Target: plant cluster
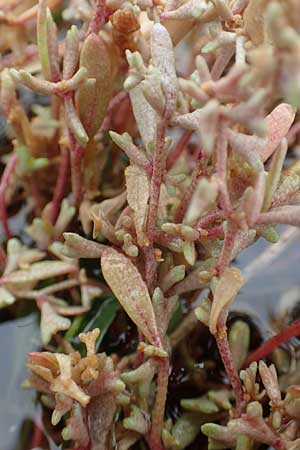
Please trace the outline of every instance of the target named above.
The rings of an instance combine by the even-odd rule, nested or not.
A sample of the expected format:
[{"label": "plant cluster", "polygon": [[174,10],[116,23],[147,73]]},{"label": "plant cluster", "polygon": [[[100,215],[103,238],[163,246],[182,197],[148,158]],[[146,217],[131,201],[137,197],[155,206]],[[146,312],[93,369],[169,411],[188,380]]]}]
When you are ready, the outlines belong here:
[{"label": "plant cluster", "polygon": [[[262,361],[278,344],[300,333],[297,321],[250,355],[250,329],[246,322],[237,321],[227,330],[229,308],[244,284],[242,272],[231,264],[241,252],[260,238],[275,244],[279,239],[276,225],[300,226],[300,167],[295,147],[300,128],[297,116],[300,105],[300,21],[298,0],[85,0],[0,0],[1,72],[1,109],[7,125],[2,158],[4,168],[0,184],[0,214],[5,241],[0,250],[0,306],[13,309],[18,301],[34,301],[40,313],[41,341],[45,351],[31,353],[28,358],[29,377],[25,384],[39,392],[42,404],[52,411],[52,426],[63,425],[59,444],[68,449],[95,450],[140,448],[182,450],[200,438],[199,446],[214,449],[252,450],[265,443],[278,450],[295,450],[300,447],[300,384],[279,387],[275,366]],[[197,349],[188,356],[187,341],[201,330],[196,346],[203,349],[209,339],[216,344],[225,372],[214,385],[206,388],[208,365],[195,375]],[[170,381],[178,353],[182,355],[186,367],[193,373],[194,393],[180,396],[176,416],[169,413]],[[114,326],[134,329],[130,348],[110,347]],[[26,208],[26,233],[13,230],[13,210]]]}]

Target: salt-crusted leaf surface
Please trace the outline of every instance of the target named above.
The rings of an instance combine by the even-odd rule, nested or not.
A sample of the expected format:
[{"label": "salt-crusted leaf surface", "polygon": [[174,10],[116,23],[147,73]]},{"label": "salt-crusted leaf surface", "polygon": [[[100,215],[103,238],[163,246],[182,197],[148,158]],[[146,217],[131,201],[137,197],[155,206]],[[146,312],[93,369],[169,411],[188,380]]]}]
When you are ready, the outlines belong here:
[{"label": "salt-crusted leaf surface", "polygon": [[22,283],[33,282],[46,279],[48,278],[62,275],[76,271],[76,267],[74,264],[62,261],[45,261],[39,262],[30,265],[28,269],[18,270],[9,274],[1,279],[2,284],[5,283]]},{"label": "salt-crusted leaf surface", "polygon": [[137,126],[142,139],[145,146],[146,146],[155,140],[156,132],[156,128],[157,114],[147,101],[144,96],[142,89],[143,88],[139,85],[132,89],[131,89],[129,94]]},{"label": "salt-crusted leaf surface", "polygon": [[52,306],[51,306],[49,302],[43,302],[41,308],[41,337],[43,345],[47,345],[50,341],[53,335],[54,335],[59,331],[66,330],[70,327],[71,323],[69,319],[62,317],[56,313]]},{"label": "salt-crusted leaf surface", "polygon": [[63,249],[63,253],[67,256],[77,258],[100,258],[102,254],[106,247],[105,245],[86,239],[75,233],[64,233],[63,235],[65,239],[65,244]]},{"label": "salt-crusted leaf surface", "polygon": [[278,186],[284,162],[285,157],[287,152],[287,143],[286,139],[283,139],[280,144],[273,157],[269,172],[268,173],[266,183],[266,189],[264,199],[264,203],[263,207],[266,211],[271,205],[273,196]]},{"label": "salt-crusted leaf surface", "polygon": [[73,440],[77,442],[83,447],[87,447],[89,443],[89,435],[88,428],[85,422],[82,408],[80,406],[78,403],[74,403],[71,416],[67,419],[66,424],[67,426],[63,429],[62,433],[62,437],[66,440]]},{"label": "salt-crusted leaf surface", "polygon": [[90,137],[96,133],[100,127],[104,118],[108,104],[110,100],[112,91],[112,78],[110,57],[103,41],[100,37],[95,34],[91,34],[85,41],[83,45],[80,57],[80,67],[86,68],[88,72],[88,78],[95,79],[95,83],[85,82],[80,88],[76,97],[76,106],[78,110],[80,119],[86,131]]},{"label": "salt-crusted leaf surface", "polygon": [[145,237],[143,237],[143,232],[146,221],[147,215],[148,201],[150,194],[150,190],[149,181],[147,176],[145,172],[142,168],[137,166],[132,165],[126,168],[125,172],[127,191],[127,197],[128,203],[130,207],[134,212],[134,217],[136,228],[138,240],[141,246],[143,244]]},{"label": "salt-crusted leaf surface", "polygon": [[160,340],[155,317],[149,293],[145,283],[142,278],[138,270],[130,260],[122,254],[113,249],[107,249],[103,254],[101,260],[101,264],[103,276],[124,309],[136,325],[149,341],[152,345],[160,345]]},{"label": "salt-crusted leaf surface", "polygon": [[222,311],[230,305],[243,285],[243,279],[240,272],[238,268],[226,268],[221,276],[219,280],[215,291],[211,311],[209,323],[209,327],[212,334],[215,334],[217,331],[217,327],[219,318]]},{"label": "salt-crusted leaf surface", "polygon": [[116,410],[116,404],[114,395],[110,393],[106,393],[95,397],[92,399],[89,406],[88,421],[90,430],[90,434],[92,442],[92,448],[96,450],[106,450],[109,446],[108,441],[113,428],[113,421]]},{"label": "salt-crusted leaf surface", "polygon": [[296,112],[295,108],[288,104],[283,103],[278,106],[266,117],[266,121],[268,133],[267,135],[268,139],[266,146],[262,149],[260,153],[262,161],[266,161],[272,154],[286,135],[290,128],[294,120]]},{"label": "salt-crusted leaf surface", "polygon": [[252,41],[256,46],[263,43],[265,39],[265,19],[264,14],[267,4],[270,0],[250,0],[246,9],[244,13],[244,28],[247,33],[250,37]]},{"label": "salt-crusted leaf surface", "polygon": [[177,95],[177,78],[176,74],[174,53],[172,41],[166,28],[158,22],[152,27],[151,44],[151,49],[152,61],[155,67],[159,69],[162,75],[161,79],[162,85],[166,98],[168,114],[172,114],[175,108]]},{"label": "salt-crusted leaf surface", "polygon": [[75,382],[72,378],[72,373],[71,360],[70,355],[56,353],[56,358],[59,365],[60,373],[51,383],[51,390],[54,392],[61,393],[77,401],[84,407],[86,407],[90,400],[90,398]]}]

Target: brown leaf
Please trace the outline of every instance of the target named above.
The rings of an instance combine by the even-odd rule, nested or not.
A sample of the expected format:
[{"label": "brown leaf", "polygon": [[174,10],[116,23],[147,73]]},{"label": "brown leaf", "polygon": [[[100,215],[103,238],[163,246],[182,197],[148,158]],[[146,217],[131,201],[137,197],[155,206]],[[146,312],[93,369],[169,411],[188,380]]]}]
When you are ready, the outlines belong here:
[{"label": "brown leaf", "polygon": [[76,271],[76,267],[73,263],[61,261],[44,261],[42,262],[38,262],[30,265],[28,269],[19,270],[11,273],[1,279],[1,283],[25,283],[37,281],[46,279],[51,277],[55,277]]},{"label": "brown leaf", "polygon": [[151,344],[161,346],[160,339],[151,300],[147,287],[138,270],[129,259],[122,254],[113,249],[104,250],[101,260],[101,264],[103,276],[124,309],[129,316],[148,340]]},{"label": "brown leaf", "polygon": [[95,133],[99,130],[105,116],[106,110],[112,94],[112,81],[111,64],[109,55],[105,45],[101,38],[95,34],[91,34],[85,41],[82,48],[80,58],[80,67],[87,68],[88,78],[95,80],[95,83],[87,82],[82,85],[78,91],[76,97],[76,106],[82,123],[89,136],[93,137]]},{"label": "brown leaf", "polygon": [[218,322],[220,315],[224,309],[228,307],[234,299],[244,283],[240,270],[236,268],[226,268],[222,274],[218,282],[216,289],[214,293],[214,299],[212,305],[209,323],[209,327],[212,334],[214,334],[217,332],[217,328]]}]

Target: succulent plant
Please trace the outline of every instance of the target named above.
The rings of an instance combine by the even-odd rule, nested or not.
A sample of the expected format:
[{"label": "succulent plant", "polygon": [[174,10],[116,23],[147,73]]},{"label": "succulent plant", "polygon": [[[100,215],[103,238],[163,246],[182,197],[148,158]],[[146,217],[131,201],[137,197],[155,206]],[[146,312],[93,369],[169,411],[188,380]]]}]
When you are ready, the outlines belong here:
[{"label": "succulent plant", "polygon": [[[0,186],[0,217],[4,234],[0,251],[0,308],[13,308],[18,301],[34,300],[40,315],[41,351],[28,354],[28,386],[41,393],[41,402],[52,409],[52,426],[62,423],[61,445],[86,450],[143,448],[181,450],[207,435],[209,449],[251,450],[265,443],[278,450],[300,449],[299,406],[299,386],[293,383],[282,389],[275,366],[263,362],[282,343],[300,334],[300,323],[295,321],[256,349],[251,348],[251,329],[244,320],[235,321],[227,332],[229,309],[244,285],[244,276],[234,263],[236,257],[260,238],[277,245],[278,253],[287,243],[286,234],[281,238],[276,225],[300,226],[300,161],[287,157],[294,150],[299,133],[300,83],[300,24],[297,0],[67,0],[30,1],[0,0],[1,65],[1,111],[7,123],[8,140],[2,154],[3,170]],[[172,395],[171,380],[176,368],[176,355],[180,355],[194,390],[180,393],[175,415],[168,410]],[[21,203],[27,207],[26,240],[11,228],[11,207]],[[120,326],[122,336],[131,328],[135,336],[128,349],[114,343],[114,327]],[[203,352],[208,341],[215,345],[215,353],[199,364],[197,352]],[[206,335],[189,354],[188,343],[199,332]],[[28,110],[22,101],[22,92],[33,92]],[[209,381],[210,366],[218,372],[219,380]],[[44,95],[45,104],[34,104]],[[266,250],[263,263],[270,261]]]}]

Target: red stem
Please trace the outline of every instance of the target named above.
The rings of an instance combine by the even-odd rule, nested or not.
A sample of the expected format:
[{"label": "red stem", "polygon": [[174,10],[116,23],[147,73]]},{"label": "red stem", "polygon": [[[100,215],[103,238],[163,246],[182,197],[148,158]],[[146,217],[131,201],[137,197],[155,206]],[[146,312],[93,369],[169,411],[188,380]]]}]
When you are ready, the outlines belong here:
[{"label": "red stem", "polygon": [[120,91],[111,99],[111,100],[107,109],[107,112],[102,124],[101,128],[101,132],[105,132],[109,130],[112,116],[113,113],[115,108],[123,103],[123,101],[127,99],[128,97],[128,92]]},{"label": "red stem", "polygon": [[272,351],[282,344],[294,337],[300,335],[300,321],[296,321],[290,325],[286,327],[276,335],[272,337],[263,344],[256,350],[250,354],[246,360],[244,365],[245,367],[249,366],[252,362],[260,360],[264,358],[269,355]]},{"label": "red stem", "polygon": [[152,244],[151,246],[143,248],[143,252],[145,261],[145,281],[147,285],[149,292],[152,292],[156,274],[157,264]]},{"label": "red stem", "polygon": [[216,210],[200,219],[195,228],[195,229],[199,231],[203,228],[205,228],[207,227],[216,221],[224,220],[225,219],[225,215],[223,211],[221,210]]},{"label": "red stem", "polygon": [[164,418],[165,405],[167,396],[168,383],[169,371],[169,362],[168,358],[164,358],[160,360],[159,365],[157,381],[157,391],[156,396],[155,403],[152,415],[151,429],[149,439],[150,450],[163,450],[164,448],[161,441],[161,435],[163,426]]},{"label": "red stem", "polygon": [[42,210],[43,206],[43,202],[38,186],[37,181],[34,177],[32,175],[28,181],[32,197],[34,201],[35,214],[38,216],[39,216]]},{"label": "red stem", "polygon": [[219,237],[224,235],[224,230],[222,225],[209,229],[204,231],[208,232],[207,233],[207,237],[209,238],[214,237]]},{"label": "red stem", "polygon": [[98,34],[100,30],[100,29],[105,22],[106,18],[106,0],[98,0],[97,4],[97,8],[94,16],[91,22],[90,23],[86,36],[88,36],[93,33]]},{"label": "red stem", "polygon": [[156,270],[156,261],[153,246],[155,227],[157,217],[159,202],[161,185],[165,171],[166,158],[165,151],[165,137],[166,125],[164,120],[161,120],[157,126],[156,145],[153,166],[153,172],[151,180],[150,193],[149,208],[147,224],[147,236],[149,240],[149,245],[144,252],[146,260],[145,265],[145,276],[148,289],[151,291],[155,276]]},{"label": "red stem", "polygon": [[232,387],[235,394],[236,402],[236,416],[238,417],[241,415],[243,406],[243,391],[241,382],[236,368],[234,365],[232,354],[229,345],[227,334],[227,330],[222,328],[222,329],[218,331],[217,335],[215,336],[220,355],[225,369],[230,382]]},{"label": "red stem", "polygon": [[54,225],[57,219],[61,205],[62,200],[64,195],[68,180],[69,156],[68,148],[62,147],[61,153],[61,157],[60,162],[58,175],[54,192],[53,196],[51,213],[50,218],[51,223]]},{"label": "red stem", "polygon": [[170,170],[176,162],[184,150],[193,132],[194,131],[185,131],[182,135],[178,142],[176,146],[167,159],[166,168],[168,170]]},{"label": "red stem", "polygon": [[219,181],[219,185],[220,201],[222,208],[226,215],[230,215],[232,211],[232,208],[229,194],[227,184],[227,170],[228,148],[228,141],[226,133],[226,124],[221,122],[221,127],[217,141],[216,150],[216,173]]},{"label": "red stem", "polygon": [[221,273],[230,263],[232,259],[232,254],[236,237],[237,235],[238,229],[236,225],[233,221],[229,220],[228,219],[228,224],[224,242],[222,250],[217,263],[216,269],[218,273]]},{"label": "red stem", "polygon": [[0,247],[0,271],[3,272],[6,264],[6,254],[1,244]]},{"label": "red stem", "polygon": [[5,195],[8,188],[11,176],[15,168],[17,161],[17,154],[13,154],[6,166],[1,179],[0,186],[0,218],[2,223],[5,237],[7,241],[11,236],[8,223],[8,218],[5,200]]},{"label": "red stem", "polygon": [[149,210],[147,226],[148,236],[150,241],[153,242],[153,234],[154,232],[158,209],[160,193],[160,189],[165,169],[165,162],[166,164],[165,155],[164,143],[166,127],[164,121],[158,123],[157,130],[156,145],[154,161],[153,166],[153,173],[151,181],[151,191],[149,205]]},{"label": "red stem", "polygon": [[84,153],[84,148],[78,145],[72,133],[70,131],[71,147],[70,151],[71,171],[71,176],[72,190],[74,197],[74,202],[76,206],[79,206],[82,196],[82,161]]},{"label": "red stem", "polygon": [[34,449],[39,447],[40,446],[42,442],[43,436],[42,430],[35,424],[34,426],[34,430],[32,439],[30,449]]}]

